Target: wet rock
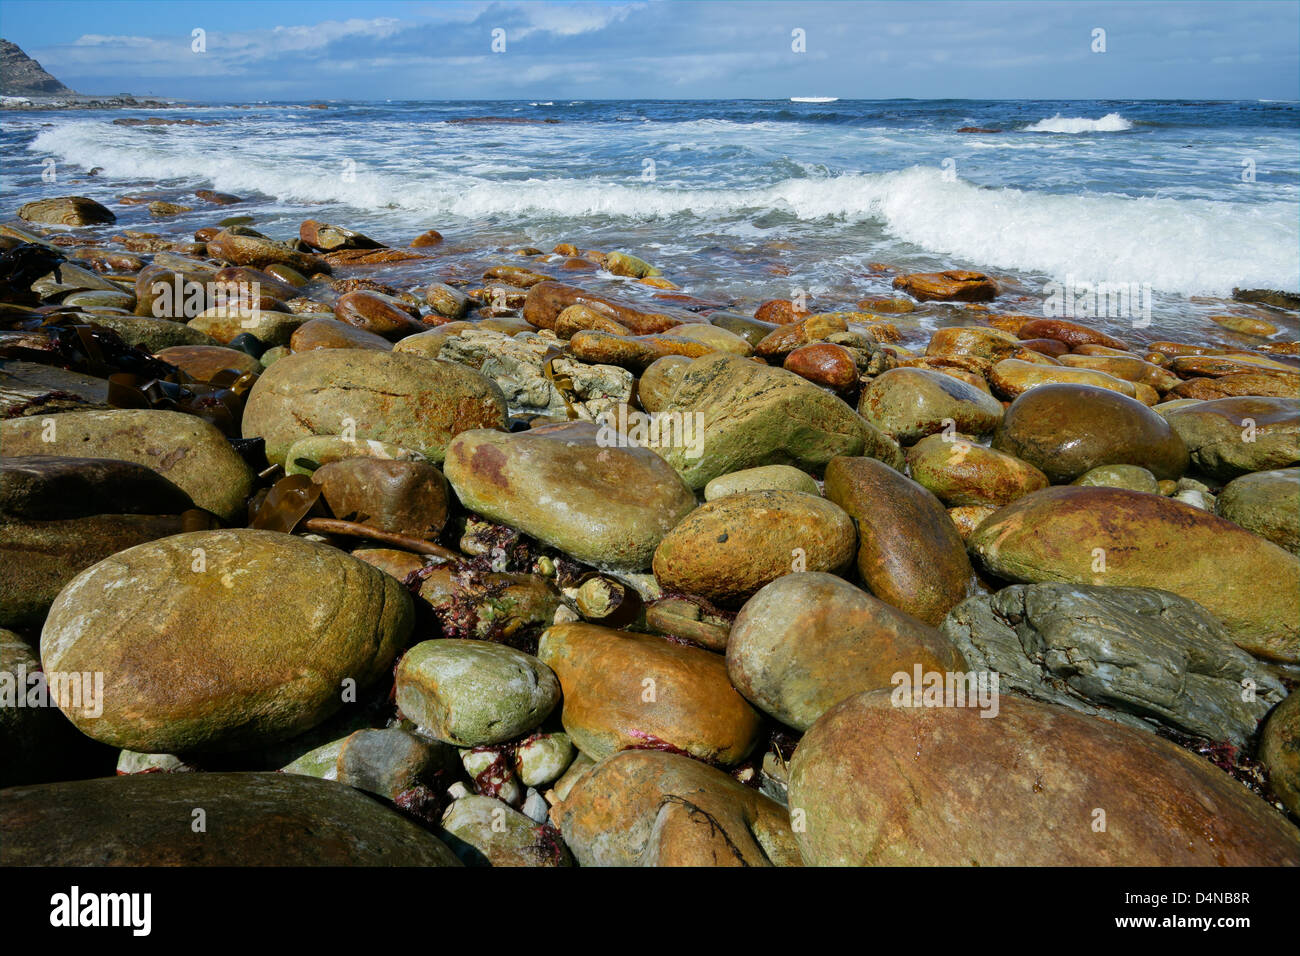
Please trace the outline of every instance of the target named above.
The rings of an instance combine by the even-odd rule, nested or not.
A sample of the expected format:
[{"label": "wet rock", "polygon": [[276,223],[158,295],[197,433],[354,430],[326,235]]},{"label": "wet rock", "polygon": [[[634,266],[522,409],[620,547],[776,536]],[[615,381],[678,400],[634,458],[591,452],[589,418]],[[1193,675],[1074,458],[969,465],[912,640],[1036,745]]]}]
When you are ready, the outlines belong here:
[{"label": "wet rock", "polygon": [[244,437],[264,437],[268,461],[281,464],[294,441],[314,435],[342,435],[359,442],[372,439],[416,451],[435,462],[442,462],[448,442],[463,430],[505,426],[506,404],[499,388],[480,374],[461,365],[400,354],[356,349],[323,349],[284,357],[265,371],[247,397],[242,426]]},{"label": "wet rock", "polygon": [[879,429],[907,445],[948,428],[970,435],[987,434],[997,427],[1003,416],[1003,406],[988,393],[948,375],[920,368],[894,368],[879,374],[863,391],[859,405],[860,414]]},{"label": "wet rock", "polygon": [[734,493],[710,502],[692,511],[664,538],[655,552],[653,566],[656,578],[666,590],[697,595],[724,603],[742,601],[770,582],[793,571],[834,571],[846,568],[853,559],[856,537],[852,520],[839,506],[821,497],[795,491],[763,490]]},{"label": "wet rock", "polygon": [[1272,791],[1292,814],[1300,815],[1300,694],[1293,692],[1272,711],[1261,735],[1259,746],[1259,758],[1269,773],[1269,784]]},{"label": "wet rock", "polygon": [[425,301],[435,313],[446,318],[457,319],[465,315],[469,308],[469,299],[463,292],[451,286],[441,283],[434,283],[425,290]]},{"label": "wet rock", "polygon": [[1208,475],[1221,480],[1229,480],[1244,473],[1282,468],[1300,463],[1300,411],[1294,402],[1276,398],[1234,397],[1202,402],[1167,412],[1166,419],[1188,448],[1193,464]]},{"label": "wet rock", "polygon": [[423,332],[426,328],[419,320],[415,310],[400,299],[371,291],[353,291],[340,296],[335,305],[334,314],[339,321],[390,340],[396,340],[408,335]]},{"label": "wet rock", "polygon": [[546,281],[534,285],[529,289],[523,309],[524,318],[538,328],[553,329],[560,313],[573,304],[582,304],[609,315],[636,336],[661,332],[687,321],[702,321],[699,317],[687,312],[650,311],[641,309],[626,302],[576,287],[553,281]]},{"label": "wet rock", "polygon": [[1011,455],[981,446],[960,435],[949,441],[949,435],[935,434],[922,439],[907,452],[907,461],[912,479],[931,492],[949,507],[974,506],[1000,507],[1024,495],[1049,486],[1048,478],[1036,467]]},{"label": "wet rock", "polygon": [[948,509],[948,514],[963,541],[967,541],[976,528],[988,517],[995,512],[996,508],[983,506],[959,506]]},{"label": "wet rock", "polygon": [[965,668],[961,656],[935,629],[897,610],[833,574],[794,573],[773,581],[747,602],[734,623],[727,649],[727,668],[732,684],[752,703],[781,722],[798,730],[807,730],[828,708],[861,691],[892,687],[896,672],[911,674],[917,664],[925,670],[954,671]]},{"label": "wet rock", "polygon": [[1161,392],[1167,391],[1179,383],[1178,377],[1162,367],[1133,356],[1123,355],[1085,355],[1071,354],[1058,357],[1062,364],[1068,367],[1089,369],[1107,374],[1113,377],[1138,384],[1145,384]]},{"label": "wet rock", "polygon": [[725,660],[720,655],[652,636],[620,631],[584,623],[568,623],[551,627],[540,639],[538,657],[555,671],[563,692],[561,719],[566,732],[581,751],[597,761],[621,749],[644,747],[680,752],[729,767],[743,760],[757,743],[761,717],[729,683]]},{"label": "wet rock", "polygon": [[1188,451],[1182,439],[1164,418],[1132,399],[1108,390],[1082,385],[1054,384],[1037,387],[1017,399],[1008,409],[992,441],[992,447],[1021,459],[1042,470],[1052,482],[1068,482],[1101,465],[1128,464],[1144,467],[1160,479],[1177,479],[1188,467]]},{"label": "wet rock", "polygon": [[924,353],[930,357],[968,357],[986,364],[977,370],[985,371],[995,362],[1014,357],[1022,357],[1028,351],[1013,334],[996,328],[972,327],[945,327],[934,331]]},{"label": "wet rock", "polygon": [[359,233],[340,227],[313,220],[305,220],[299,228],[300,239],[314,250],[327,252],[343,249],[370,249],[383,248],[383,244]]},{"label": "wet rock", "polygon": [[[7,839],[0,845],[0,866],[457,866],[460,862],[441,840],[363,794],[341,784],[293,774],[267,773],[153,773],[10,789],[0,792],[0,816]],[[211,829],[197,831],[189,825],[196,807],[204,810]]]},{"label": "wet rock", "polygon": [[329,463],[363,457],[400,461],[428,461],[419,453],[399,446],[373,440],[359,440],[342,436],[322,436],[305,437],[294,442],[285,455],[284,467],[286,474],[311,474],[320,467]]},{"label": "wet rock", "polygon": [[[428,603],[447,637],[496,641],[527,649],[529,638],[535,639],[542,629],[552,623],[562,604],[559,593],[547,579],[539,575],[459,569],[445,565],[422,572],[418,596]],[[418,564],[412,565],[408,554],[407,560],[398,569],[368,557],[364,557],[403,580]]]},{"label": "wet rock", "polygon": [[314,318],[299,325],[293,332],[289,341],[290,349],[294,352],[303,352],[325,348],[339,348],[368,349],[378,351],[392,351],[393,344],[377,334],[331,318]]},{"label": "wet rock", "polygon": [[1160,493],[1159,482],[1150,471],[1138,465],[1106,465],[1091,469],[1072,482],[1076,485],[1113,487],[1152,494]]},{"label": "wet rock", "polygon": [[786,811],[781,805],[708,766],[677,754],[642,751],[616,754],[600,762],[574,786],[557,810],[563,836],[581,866],[799,866],[800,861]]},{"label": "wet rock", "polygon": [[667,404],[684,370],[690,365],[692,360],[684,356],[669,355],[659,358],[645,368],[637,382],[637,394],[638,402],[645,411],[652,413],[662,410]]},{"label": "wet rock", "polygon": [[312,727],[342,708],[346,679],[361,689],[385,672],[411,632],[413,613],[408,595],[397,581],[333,548],[283,534],[249,530],[192,532],[138,545],[92,566],[69,583],[54,602],[41,635],[41,656],[47,671],[104,673],[101,715],[84,701],[62,699],[59,706],[86,735],[115,746],[152,753],[231,749],[287,739]]},{"label": "wet rock", "polygon": [[702,444],[659,442],[658,451],[675,468],[691,488],[702,489],[713,478],[750,467],[773,464],[788,464],[807,470],[821,469],[835,455],[869,455],[901,467],[901,453],[896,444],[840,400],[792,373],[731,356],[712,355],[697,359],[682,371],[676,387],[661,412],[679,415],[683,423],[691,422]]},{"label": "wet rock", "polygon": [[295,331],[313,316],[253,307],[235,306],[218,306],[203,312],[191,319],[187,326],[189,330],[201,333],[217,343],[227,345],[241,335],[251,334],[268,346],[287,345]]},{"label": "wet rock", "polygon": [[537,734],[520,743],[515,752],[515,768],[520,779],[526,786],[535,787],[550,783],[558,779],[573,761],[576,751],[567,734],[561,733]]},{"label": "wet rock", "polygon": [[210,256],[233,264],[264,268],[277,264],[286,265],[305,275],[332,272],[329,263],[315,256],[295,251],[288,246],[256,235],[244,235],[230,229],[226,229],[207,242],[207,251]]},{"label": "wet rock", "polygon": [[789,806],[802,811],[807,827],[795,835],[807,865],[1033,865],[1279,865],[1300,863],[1300,834],[1275,810],[1210,763],[1151,733],[1010,695],[1001,695],[996,719],[982,719],[989,711],[972,707],[894,706],[891,692],[877,691],[851,697],[828,712],[801,740],[790,766]]},{"label": "wet rock", "polygon": [[69,226],[84,226],[116,222],[116,217],[112,212],[97,202],[86,197],[71,196],[40,200],[24,204],[18,211],[19,218],[30,222]]},{"label": "wet rock", "polygon": [[334,779],[343,784],[372,793],[387,800],[395,801],[406,792],[421,786],[435,792],[446,786],[440,782],[451,777],[450,770],[459,764],[454,749],[442,744],[429,741],[398,727],[360,730],[344,739],[338,748]]},{"label": "wet rock", "polygon": [[597,425],[581,422],[545,426],[514,434],[478,430],[458,436],[449,446],[445,472],[463,505],[476,513],[519,530],[582,561],[601,568],[637,571],[648,568],[659,541],[695,506],[695,497],[666,463],[651,450],[636,446],[610,447]]},{"label": "wet rock", "polygon": [[872,458],[833,458],[826,468],[825,495],[849,514],[858,530],[857,568],[870,591],[881,600],[929,624],[937,624],[949,610],[964,597],[972,569],[963,543],[939,499],[920,485]]},{"label": "wet rock", "polygon": [[752,347],[756,346],[759,342],[777,328],[775,323],[762,321],[748,316],[727,312],[714,312],[709,315],[709,321],[711,325],[731,332],[741,337]]},{"label": "wet rock", "polygon": [[706,485],[703,493],[707,502],[729,495],[751,491],[774,490],[798,492],[813,495],[820,495],[820,490],[816,481],[805,472],[787,465],[772,465],[745,469],[715,478]]},{"label": "wet rock", "polygon": [[949,270],[936,273],[916,273],[899,276],[893,280],[892,287],[908,294],[919,301],[948,301],[979,302],[990,301],[998,295],[998,287],[994,281],[982,273],[960,270]]},{"label": "wet rock", "polygon": [[1148,588],[1104,587],[1048,583],[1007,587],[996,594],[971,597],[948,614],[941,632],[959,649],[973,669],[999,672],[999,688],[1148,730],[1164,725],[1191,735],[1242,746],[1253,736],[1258,722],[1286,693],[1280,682],[1248,654],[1235,647],[1226,629],[1197,603],[1165,591]]},{"label": "wet rock", "polygon": [[553,829],[537,823],[500,800],[471,794],[455,800],[448,808],[441,821],[449,845],[466,866],[556,867],[573,865],[571,856],[563,841]]},{"label": "wet rock", "polygon": [[196,505],[229,520],[241,514],[253,480],[250,470],[216,427],[194,416],[178,412],[147,409],[118,409],[103,411],[76,411],[36,418],[11,419],[0,423],[0,436],[6,456],[53,455],[118,459],[149,467],[187,493]]},{"label": "wet rock", "polygon": [[1011,400],[1033,389],[1052,384],[1070,384],[1101,388],[1120,393],[1131,398],[1137,396],[1137,386],[1100,371],[1084,368],[1073,368],[1061,365],[1049,366],[1013,359],[1005,359],[995,364],[989,374],[989,382],[995,394]]},{"label": "wet rock", "polygon": [[799,347],[787,354],[782,367],[818,385],[836,390],[848,390],[859,383],[859,374],[853,355],[845,347],[832,343],[817,343]]},{"label": "wet rock", "polygon": [[1122,341],[1090,327],[1062,319],[1045,318],[1031,320],[1020,326],[1017,333],[1022,339],[1043,338],[1055,339],[1074,347],[1085,345],[1100,345],[1119,350],[1127,350],[1126,344]]},{"label": "wet rock", "polygon": [[406,653],[397,668],[397,703],[400,711],[433,737],[461,747],[476,747],[514,739],[536,728],[552,710],[559,699],[559,684],[550,669],[536,658],[500,644],[473,640],[444,639],[421,642]]},{"label": "wet rock", "polygon": [[1248,474],[1235,479],[1227,485],[1215,500],[1215,510],[1217,514],[1265,538],[1295,554],[1300,555],[1300,468],[1290,468]]},{"label": "wet rock", "polygon": [[352,521],[387,532],[425,539],[434,539],[446,523],[448,512],[448,488],[445,478],[434,466],[426,462],[390,460],[366,457],[359,457],[321,465],[312,475],[312,480],[321,487],[322,497],[335,517]]},{"label": "wet rock", "polygon": [[181,345],[164,348],[156,352],[157,358],[179,368],[196,381],[207,382],[219,371],[231,369],[241,373],[261,373],[262,367],[257,359],[239,350],[221,346],[201,345]]},{"label": "wet rock", "polygon": [[[472,367],[495,382],[501,388],[511,410],[520,414],[535,414],[567,418],[570,407],[579,418],[592,421],[618,405],[630,401],[634,386],[634,377],[629,371],[610,365],[590,365],[559,356],[556,349],[556,340],[528,333],[513,337],[496,331],[471,329],[448,338],[438,352],[438,358]],[[400,343],[397,351],[407,351],[406,343]]]},{"label": "wet rock", "polygon": [[1294,555],[1224,519],[1171,499],[1114,488],[1065,486],[1050,488],[1019,499],[988,518],[967,541],[972,555],[985,571],[1006,580],[1025,583],[1054,581],[1105,586],[1156,587],[1195,600],[1226,624],[1237,646],[1266,660],[1300,661],[1300,562]]},{"label": "wet rock", "polygon": [[1254,373],[1236,373],[1214,378],[1195,378],[1182,382],[1169,391],[1169,397],[1193,398],[1206,401],[1229,397],[1251,396],[1272,397],[1294,400],[1300,397],[1300,376],[1268,372]]}]

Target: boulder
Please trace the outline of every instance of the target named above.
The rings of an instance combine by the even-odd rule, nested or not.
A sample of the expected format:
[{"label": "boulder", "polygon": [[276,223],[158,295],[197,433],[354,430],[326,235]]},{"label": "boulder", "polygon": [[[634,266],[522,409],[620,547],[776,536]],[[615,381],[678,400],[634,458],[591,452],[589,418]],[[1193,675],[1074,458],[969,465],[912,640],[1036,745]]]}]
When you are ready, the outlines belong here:
[{"label": "boulder", "polygon": [[[0,844],[0,866],[289,866],[460,866],[449,847],[427,831],[353,788],[304,775],[272,773],[150,773],[0,790],[0,822],[6,837]],[[200,831],[191,826],[196,808],[203,809],[208,826]]]},{"label": "boulder", "polygon": [[1010,695],[1001,696],[996,719],[983,719],[990,712],[970,707],[894,706],[894,692],[876,690],[849,698],[824,715],[800,741],[789,767],[789,806],[806,824],[795,834],[807,865],[1018,866],[1271,866],[1300,864],[1300,833],[1275,810],[1209,762],[1156,735],[1066,709]]},{"label": "boulder", "polygon": [[865,455],[879,458],[894,466],[901,466],[901,454],[896,443],[872,426],[839,399],[793,373],[729,355],[708,355],[697,359],[680,372],[676,387],[660,412],[673,416],[703,441],[683,442],[676,435],[656,443],[657,449],[693,489],[703,489],[712,478],[746,468],[771,464],[788,464],[810,471],[820,470],[835,455]]},{"label": "boulder", "polygon": [[825,495],[849,514],[858,530],[857,568],[870,591],[881,600],[933,626],[965,596],[972,570],[962,540],[939,499],[918,484],[873,458],[833,458],[826,468]]},{"label": "boulder", "polygon": [[1160,479],[1178,479],[1188,467],[1188,450],[1181,437],[1163,417],[1130,397],[1087,385],[1054,384],[1031,389],[1011,404],[993,438],[992,448],[1012,455],[1040,469],[1053,483],[1070,482],[1098,465],[1129,464],[1144,467]]},{"label": "boulder", "polygon": [[932,627],[897,610],[835,575],[809,572],[786,575],[766,586],[745,604],[733,626],[727,648],[727,668],[732,684],[762,711],[796,730],[805,731],[830,707],[861,691],[891,687],[897,672],[912,673],[917,664],[927,671],[957,671],[966,669],[960,653]]},{"label": "boulder", "polygon": [[537,656],[555,671],[563,691],[562,724],[578,749],[596,761],[627,748],[667,749],[730,767],[744,759],[758,742],[760,716],[730,684],[725,660],[720,655],[655,636],[626,632],[584,623],[554,625],[542,635]]},{"label": "boulder", "polygon": [[617,435],[587,422],[570,422],[512,434],[480,429],[458,436],[448,447],[445,474],[465,507],[493,521],[509,525],[588,564],[607,569],[638,571],[648,568],[658,543],[695,505],[695,497],[676,474],[655,452],[634,444],[616,448]]},{"label": "boulder", "polygon": [[653,569],[658,582],[665,590],[697,595],[724,603],[742,601],[770,582],[792,571],[833,571],[845,569],[853,559],[857,539],[851,518],[839,506],[818,496],[796,491],[767,490],[735,493],[703,505],[686,516],[660,543],[654,554]]},{"label": "boulder", "polygon": [[363,688],[384,673],[411,633],[413,618],[410,598],[398,581],[332,547],[269,531],[226,530],[186,533],[138,545],[99,562],[74,578],[55,599],[41,635],[41,659],[47,672],[103,674],[103,692],[95,702],[64,694],[58,705],[86,735],[115,746],[148,753],[226,750],[285,740],[318,724],[343,707],[345,687]]},{"label": "boulder", "polygon": [[999,672],[1000,688],[1148,730],[1163,725],[1194,736],[1244,747],[1268,709],[1286,694],[1278,679],[1248,654],[1234,646],[1226,628],[1194,601],[1154,588],[1102,587],[1046,583],[1010,586],[996,593],[973,596],[952,610],[942,625],[942,633],[960,650],[972,668]]},{"label": "boulder", "polygon": [[114,409],[67,412],[48,416],[12,419],[0,423],[0,436],[5,456],[59,456],[103,458],[131,462],[151,468],[191,497],[195,505],[230,521],[241,515],[253,481],[250,469],[214,425],[186,413],[151,409]]},{"label": "boulder", "polygon": [[683,756],[653,751],[631,751],[611,755],[586,772],[555,810],[566,843],[582,866],[801,866],[785,808],[718,770]]},{"label": "boulder", "polygon": [[983,435],[993,431],[1002,419],[1004,407],[990,394],[952,376],[921,368],[894,368],[881,373],[863,390],[859,404],[859,413],[879,429],[904,444],[912,444],[925,437],[949,429],[969,435]]},{"label": "boulder", "polygon": [[1108,586],[1159,588],[1195,600],[1227,626],[1234,642],[1246,651],[1269,660],[1300,662],[1300,559],[1231,522],[1187,504],[1156,495],[1104,487],[1061,486],[1035,492],[1004,507],[984,521],[967,542],[972,556],[988,574],[1018,583],[1062,582]]},{"label": "boulder", "polygon": [[440,464],[449,441],[463,430],[505,427],[506,404],[498,386],[478,373],[461,365],[396,353],[351,349],[324,349],[283,357],[263,373],[247,397],[242,426],[244,437],[264,437],[268,461],[282,465],[290,446],[299,439],[315,435],[342,435],[360,442],[371,439],[411,449]]}]

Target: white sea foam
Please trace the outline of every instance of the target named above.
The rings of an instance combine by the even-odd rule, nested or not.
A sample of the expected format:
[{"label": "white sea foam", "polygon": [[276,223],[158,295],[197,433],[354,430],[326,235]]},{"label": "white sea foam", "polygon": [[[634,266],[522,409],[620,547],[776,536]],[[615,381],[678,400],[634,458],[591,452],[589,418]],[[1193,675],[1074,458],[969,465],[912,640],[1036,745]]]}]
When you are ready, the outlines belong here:
[{"label": "white sea foam", "polygon": [[[266,139],[232,151],[228,132],[202,146],[164,152],[148,134],[92,122],[75,122],[41,132],[30,150],[83,166],[101,165],[107,178],[208,185],[222,191],[263,194],[285,203],[337,203],[363,210],[394,210],[421,218],[534,220],[619,219],[645,222],[685,216],[699,221],[682,227],[693,233],[733,231],[773,212],[806,221],[873,222],[895,238],[950,259],[955,266],[1024,271],[1093,282],[1143,282],[1164,293],[1226,295],[1235,286],[1298,289],[1300,276],[1294,251],[1300,243],[1300,205],[1287,201],[1245,203],[1203,199],[1140,198],[1103,194],[1059,194],[1010,188],[985,188],[922,166],[886,173],[832,175],[812,174],[751,188],[688,188],[670,183],[567,178],[483,179],[461,169],[431,169],[414,161],[405,170],[360,157],[352,179],[340,174],[338,159],[314,162],[296,157],[292,148],[274,151]],[[202,130],[204,137],[219,135],[220,127]]]},{"label": "white sea foam", "polygon": [[1098,119],[1063,117],[1059,113],[1054,116],[1029,125],[1023,129],[1027,132],[1068,133],[1072,134],[1096,132],[1120,132],[1132,129],[1134,125],[1118,113],[1110,113]]}]

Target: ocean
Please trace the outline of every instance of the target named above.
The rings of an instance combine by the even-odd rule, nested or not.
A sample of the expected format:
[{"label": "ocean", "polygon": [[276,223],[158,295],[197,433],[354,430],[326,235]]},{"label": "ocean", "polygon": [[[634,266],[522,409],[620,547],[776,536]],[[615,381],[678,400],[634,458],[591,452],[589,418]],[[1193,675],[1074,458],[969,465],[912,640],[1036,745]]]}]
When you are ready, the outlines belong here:
[{"label": "ocean", "polygon": [[[1147,338],[1205,335],[1208,315],[1222,313],[1234,287],[1300,290],[1300,102],[910,100],[810,102],[732,101],[331,102],[328,109],[280,103],[144,111],[4,113],[0,185],[11,206],[43,196],[84,194],[111,205],[122,228],[152,228],[144,207],[112,205],[124,193],[149,190],[182,200],[197,187],[235,193],[252,202],[220,211],[201,203],[163,231],[198,228],[232,213],[252,215],[265,234],[287,239],[305,217],[334,222],[399,246],[431,227],[447,236],[449,252],[573,243],[583,248],[630,251],[658,266],[687,293],[746,306],[806,290],[816,302],[851,308],[855,299],[888,292],[890,277],[873,262],[908,271],[966,267],[994,274],[1013,292],[1012,309],[1038,313],[1044,287],[1054,282],[1138,284],[1151,292],[1153,320]],[[199,118],[214,125],[122,126],[112,120],[129,117]],[[42,180],[52,160],[57,180]],[[962,126],[998,131],[961,133]]]}]

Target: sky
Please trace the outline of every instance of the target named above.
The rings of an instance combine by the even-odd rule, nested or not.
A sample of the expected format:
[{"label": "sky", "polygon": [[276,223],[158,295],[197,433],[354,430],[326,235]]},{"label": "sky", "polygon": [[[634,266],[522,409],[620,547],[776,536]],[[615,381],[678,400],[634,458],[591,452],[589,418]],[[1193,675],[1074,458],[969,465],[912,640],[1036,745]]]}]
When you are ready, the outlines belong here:
[{"label": "sky", "polygon": [[457,2],[334,0],[8,0],[0,5],[0,35],[18,44],[65,84],[82,93],[168,96],[202,102],[332,99],[763,99],[799,96],[1025,99],[1300,99],[1300,0],[1172,2],[1042,2],[1035,0],[920,2],[786,2],[644,0],[640,2]]}]

